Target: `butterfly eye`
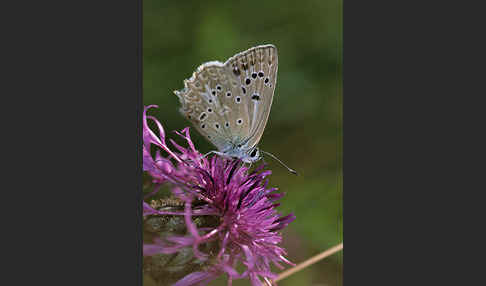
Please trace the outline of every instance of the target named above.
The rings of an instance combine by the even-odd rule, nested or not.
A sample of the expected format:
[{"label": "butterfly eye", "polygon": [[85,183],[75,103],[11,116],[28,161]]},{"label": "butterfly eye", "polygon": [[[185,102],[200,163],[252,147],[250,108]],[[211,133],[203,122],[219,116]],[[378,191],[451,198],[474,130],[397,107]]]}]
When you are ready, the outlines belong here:
[{"label": "butterfly eye", "polygon": [[250,155],[251,157],[255,157],[256,156],[258,152],[257,149],[253,149],[253,150]]}]

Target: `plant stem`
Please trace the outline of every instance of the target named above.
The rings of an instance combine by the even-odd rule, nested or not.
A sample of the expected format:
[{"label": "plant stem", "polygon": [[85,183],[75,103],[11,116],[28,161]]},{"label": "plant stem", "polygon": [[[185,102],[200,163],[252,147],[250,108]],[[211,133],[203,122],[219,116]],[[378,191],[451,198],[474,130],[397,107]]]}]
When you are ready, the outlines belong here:
[{"label": "plant stem", "polygon": [[277,282],[303,269],[306,267],[311,265],[343,249],[343,243],[341,243],[337,245],[313,257],[312,257],[305,261],[299,264],[294,267],[287,270],[279,274],[278,277],[272,282]]}]

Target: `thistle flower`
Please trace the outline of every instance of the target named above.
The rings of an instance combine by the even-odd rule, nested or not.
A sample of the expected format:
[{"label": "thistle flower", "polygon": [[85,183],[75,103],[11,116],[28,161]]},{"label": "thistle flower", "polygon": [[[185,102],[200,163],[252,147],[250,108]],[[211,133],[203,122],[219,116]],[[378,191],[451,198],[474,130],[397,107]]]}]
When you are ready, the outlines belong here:
[{"label": "thistle flower", "polygon": [[[147,110],[158,106],[153,105],[145,107],[143,115],[143,168],[152,178],[156,190],[147,196],[153,196],[161,185],[169,184],[172,195],[182,203],[179,209],[158,209],[144,201],[143,212],[144,217],[163,215],[177,216],[184,219],[186,230],[185,235],[174,235],[156,239],[150,244],[144,244],[144,256],[150,256],[161,253],[168,254],[190,249],[198,260],[206,262],[204,269],[190,273],[178,281],[174,286],[204,285],[222,274],[228,274],[228,286],[234,279],[249,278],[253,286],[262,285],[262,280],[274,279],[276,275],[270,271],[270,262],[282,269],[281,262],[292,265],[284,256],[286,253],[284,249],[278,246],[282,239],[280,231],[296,218],[291,214],[283,217],[276,212],[277,202],[283,195],[274,188],[268,188],[268,177],[272,172],[265,169],[263,164],[251,172],[241,161],[217,156],[207,158],[197,151],[190,137],[189,127],[175,133],[185,139],[188,147],[182,147],[171,139],[170,141],[177,151],[169,149],[162,124],[155,118],[147,115]],[[210,216],[218,218],[213,226],[198,227],[193,218],[198,216]],[[152,120],[158,128],[158,135],[148,127],[148,119]],[[212,244],[214,250],[207,254],[202,249],[207,244]],[[241,262],[246,269],[241,274],[235,268]],[[156,146],[155,157],[151,153],[152,145]]]}]

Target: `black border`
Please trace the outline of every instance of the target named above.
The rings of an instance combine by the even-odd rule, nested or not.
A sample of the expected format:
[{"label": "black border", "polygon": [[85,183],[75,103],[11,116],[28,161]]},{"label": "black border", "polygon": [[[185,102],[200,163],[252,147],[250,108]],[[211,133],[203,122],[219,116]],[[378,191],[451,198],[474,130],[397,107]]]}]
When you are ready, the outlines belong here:
[{"label": "black border", "polygon": [[484,248],[484,235],[478,233],[484,224],[484,216],[477,213],[483,206],[484,181],[482,171],[484,148],[484,79],[484,36],[484,17],[479,15],[485,10],[473,6],[471,1],[461,3],[421,1],[344,1],[344,106],[345,118],[344,157],[346,220],[346,283],[350,285],[466,285],[485,284],[479,260]]},{"label": "black border", "polygon": [[[142,0],[124,2],[90,1],[71,3],[10,4],[19,6],[6,9],[13,19],[3,39],[9,49],[2,64],[8,75],[2,86],[3,111],[13,111],[5,121],[10,129],[4,130],[4,142],[12,144],[6,148],[7,174],[3,173],[2,182],[11,183],[4,187],[2,211],[9,207],[3,233],[8,245],[3,253],[10,266],[1,280],[12,280],[1,285],[27,285],[30,278],[37,284],[62,285],[141,285],[142,278],[141,269],[142,250],[141,241],[141,170],[142,48],[141,43]],[[133,215],[134,191],[136,191],[136,249],[137,273],[134,278],[133,233]],[[11,162],[7,162],[9,155],[13,155]]]},{"label": "black border", "polygon": [[137,285],[143,285],[143,276],[142,272],[143,264],[143,257],[142,216],[142,204],[143,200],[142,181],[142,123],[143,101],[143,0],[136,0],[137,4],[137,28],[138,32],[137,39],[137,79],[138,95],[136,98],[136,108],[137,110],[136,115],[137,129],[136,145],[137,159],[136,188],[136,267],[137,275],[136,277]]}]

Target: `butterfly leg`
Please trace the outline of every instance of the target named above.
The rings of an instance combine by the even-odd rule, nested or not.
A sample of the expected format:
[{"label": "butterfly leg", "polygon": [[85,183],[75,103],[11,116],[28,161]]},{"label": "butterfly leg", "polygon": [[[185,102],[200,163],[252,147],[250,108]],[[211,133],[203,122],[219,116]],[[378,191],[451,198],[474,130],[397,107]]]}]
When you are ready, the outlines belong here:
[{"label": "butterfly leg", "polygon": [[[228,155],[224,153],[218,151],[212,150],[214,151],[211,151],[202,156],[198,159],[196,160],[201,160],[205,158],[211,154],[215,154],[219,155],[223,157],[228,157]],[[187,162],[195,162],[197,161],[192,159],[189,159],[182,161],[187,164]]]},{"label": "butterfly leg", "polygon": [[211,154],[215,154],[219,155],[223,157],[230,157],[226,154],[218,151],[212,150],[214,151],[211,151],[205,154],[202,158],[204,158]]}]

